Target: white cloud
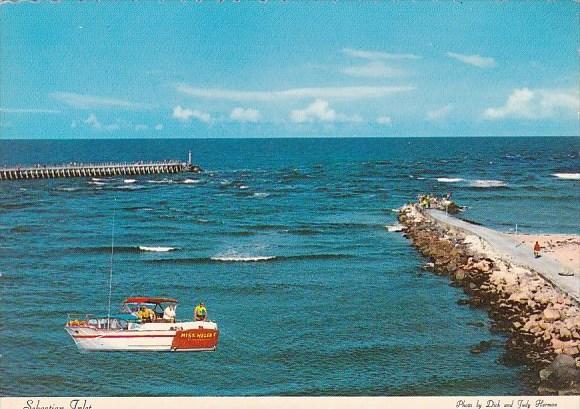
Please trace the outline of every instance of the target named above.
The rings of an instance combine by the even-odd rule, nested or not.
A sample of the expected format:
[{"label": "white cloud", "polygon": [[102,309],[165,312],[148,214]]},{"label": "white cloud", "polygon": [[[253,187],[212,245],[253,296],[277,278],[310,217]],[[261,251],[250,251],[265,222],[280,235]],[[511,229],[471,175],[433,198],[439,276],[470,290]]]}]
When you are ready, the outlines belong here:
[{"label": "white cloud", "polygon": [[577,114],[580,110],[580,98],[577,91],[573,89],[564,90],[560,89],[545,89],[531,90],[527,88],[521,88],[519,89],[514,89],[503,106],[487,108],[483,113],[484,118],[490,120],[497,120],[507,118],[520,118],[534,120],[554,117],[560,114]]},{"label": "white cloud", "polygon": [[290,118],[292,122],[299,123],[324,122],[361,122],[362,118],[358,115],[349,116],[337,113],[334,109],[330,108],[328,101],[317,99],[305,108],[297,110],[292,110],[290,114]]},{"label": "white cloud", "polygon": [[102,127],[102,125],[94,113],[91,113],[83,122],[88,125],[96,129],[101,129]]},{"label": "white cloud", "polygon": [[178,84],[175,89],[180,93],[199,98],[236,101],[271,101],[312,98],[331,99],[342,99],[349,100],[354,99],[377,98],[383,97],[398,93],[413,91],[416,88],[412,86],[371,86],[337,87],[303,88],[298,88],[276,91],[247,91],[224,89],[200,88],[195,87],[185,84]]},{"label": "white cloud", "polygon": [[126,100],[113,98],[79,94],[67,92],[57,92],[51,94],[51,97],[64,103],[72,107],[80,109],[118,108],[133,110],[146,109],[151,107],[149,104],[137,103]]},{"label": "white cloud", "polygon": [[92,113],[82,122],[85,124],[96,130],[101,131],[112,131],[119,130],[121,125],[117,122],[109,124],[102,124],[98,119],[94,113]]},{"label": "white cloud", "polygon": [[345,55],[352,57],[365,59],[372,60],[391,60],[414,59],[420,59],[423,57],[413,54],[395,54],[383,52],[355,49],[347,48],[343,48],[342,51]]},{"label": "white cloud", "polygon": [[291,120],[297,123],[312,122],[317,121],[330,122],[334,122],[336,118],[336,113],[333,109],[329,108],[328,102],[320,99],[317,99],[307,107],[302,110],[293,110],[290,115]]},{"label": "white cloud", "polygon": [[376,122],[380,125],[385,125],[390,126],[392,125],[392,121],[391,117],[387,116],[381,116],[377,118]]},{"label": "white cloud", "polygon": [[249,108],[245,109],[240,107],[236,107],[231,111],[230,115],[230,119],[241,122],[257,122],[261,119],[261,115],[259,111],[255,109]]},{"label": "white cloud", "polygon": [[160,123],[156,125],[155,125],[154,129],[157,131],[159,131],[163,130],[164,126],[164,125]]},{"label": "white cloud", "polygon": [[177,120],[183,122],[187,122],[194,118],[201,122],[205,123],[209,123],[212,121],[211,114],[197,110],[193,110],[188,108],[184,108],[179,105],[173,108],[172,117]]},{"label": "white cloud", "polygon": [[35,114],[44,114],[42,113],[51,114],[58,114],[62,112],[58,110],[49,109],[23,108],[0,108],[0,112],[5,113],[13,113],[18,114],[22,113],[24,114],[28,113]]},{"label": "white cloud", "polygon": [[348,75],[357,77],[380,78],[396,77],[405,75],[404,71],[400,69],[388,66],[381,61],[372,61],[364,65],[352,66],[342,69],[343,73]]},{"label": "white cloud", "polygon": [[495,59],[490,57],[483,57],[477,54],[473,55],[467,55],[451,52],[447,52],[447,56],[455,59],[461,62],[481,68],[490,68],[496,65]]},{"label": "white cloud", "polygon": [[426,114],[426,119],[432,121],[440,120],[445,118],[451,113],[454,108],[452,104],[448,104],[446,105],[437,109],[427,111]]}]

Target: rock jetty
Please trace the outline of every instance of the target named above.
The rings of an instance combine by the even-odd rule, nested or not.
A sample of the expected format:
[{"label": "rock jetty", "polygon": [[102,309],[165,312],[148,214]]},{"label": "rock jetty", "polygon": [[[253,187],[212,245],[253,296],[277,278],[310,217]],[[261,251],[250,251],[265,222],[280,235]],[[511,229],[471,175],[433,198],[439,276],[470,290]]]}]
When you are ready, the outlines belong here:
[{"label": "rock jetty", "polygon": [[[443,225],[430,218],[421,204],[409,204],[399,209],[398,220],[404,227],[403,231],[420,253],[431,260],[426,266],[437,274],[448,275],[455,285],[462,287],[469,297],[459,303],[487,309],[493,321],[492,330],[502,331],[508,335],[504,362],[524,363],[536,372],[539,394],[558,394],[563,395],[580,394],[580,307],[577,302],[533,271],[504,261],[490,252],[484,251],[479,238]],[[475,348],[477,354],[486,348]]]}]

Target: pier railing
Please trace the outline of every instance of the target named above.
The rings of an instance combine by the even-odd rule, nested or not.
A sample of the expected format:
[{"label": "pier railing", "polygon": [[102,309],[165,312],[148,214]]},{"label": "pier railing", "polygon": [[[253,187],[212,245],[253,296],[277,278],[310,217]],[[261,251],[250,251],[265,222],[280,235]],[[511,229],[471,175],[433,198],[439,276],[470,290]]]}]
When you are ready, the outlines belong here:
[{"label": "pier railing", "polygon": [[101,177],[124,176],[128,175],[132,176],[156,174],[171,173],[192,172],[197,173],[201,172],[201,168],[188,162],[169,160],[171,161],[151,162],[115,163],[94,163],[88,164],[76,163],[72,163],[64,165],[44,165],[0,167],[0,180],[42,179],[57,178],[86,177]]}]

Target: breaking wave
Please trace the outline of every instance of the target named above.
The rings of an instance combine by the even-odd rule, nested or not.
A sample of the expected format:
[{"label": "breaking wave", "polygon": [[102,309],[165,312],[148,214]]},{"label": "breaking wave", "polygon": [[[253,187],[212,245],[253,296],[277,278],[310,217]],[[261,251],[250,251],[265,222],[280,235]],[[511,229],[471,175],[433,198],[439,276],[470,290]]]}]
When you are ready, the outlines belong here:
[{"label": "breaking wave", "polygon": [[497,180],[474,180],[469,183],[470,188],[471,187],[480,188],[494,188],[503,187],[507,186],[506,182]]},{"label": "breaking wave", "polygon": [[559,179],[570,180],[580,180],[580,173],[555,173],[551,175]]},{"label": "breaking wave", "polygon": [[176,250],[178,248],[170,247],[154,247],[142,246],[138,246],[139,250],[143,251],[156,252],[167,252]]},{"label": "breaking wave", "polygon": [[134,179],[125,179],[124,182],[125,183],[129,184],[134,183],[137,181]]},{"label": "breaking wave", "polygon": [[[166,252],[178,250],[178,248],[174,247],[164,247],[142,246],[121,246],[117,247],[114,247],[114,253],[139,253],[144,251],[157,252]],[[91,254],[96,254],[111,253],[111,246],[96,246],[94,247],[72,247],[68,249],[68,252],[74,253]]]},{"label": "breaking wave", "polygon": [[200,180],[194,179],[186,179],[181,182],[184,184],[196,184],[201,182]]},{"label": "breaking wave", "polygon": [[255,262],[272,260],[278,258],[275,256],[254,256],[232,255],[225,255],[223,256],[215,256],[210,258],[211,260],[225,262]]},{"label": "breaking wave", "polygon": [[80,190],[82,188],[76,187],[57,187],[56,190],[59,191],[72,192]]},{"label": "breaking wave", "polygon": [[174,181],[170,179],[164,178],[165,179],[157,180],[148,180],[148,183],[159,184],[170,184],[174,183]]},{"label": "breaking wave", "polygon": [[187,265],[202,264],[246,262],[274,262],[293,261],[316,260],[331,260],[352,258],[356,256],[345,254],[313,254],[286,256],[262,256],[225,254],[209,257],[187,258],[167,258],[147,260],[144,262],[154,264],[170,264]]},{"label": "breaking wave", "polygon": [[449,178],[441,177],[443,178],[439,178],[435,179],[439,182],[448,183],[455,183],[464,181],[464,179],[460,178]]}]

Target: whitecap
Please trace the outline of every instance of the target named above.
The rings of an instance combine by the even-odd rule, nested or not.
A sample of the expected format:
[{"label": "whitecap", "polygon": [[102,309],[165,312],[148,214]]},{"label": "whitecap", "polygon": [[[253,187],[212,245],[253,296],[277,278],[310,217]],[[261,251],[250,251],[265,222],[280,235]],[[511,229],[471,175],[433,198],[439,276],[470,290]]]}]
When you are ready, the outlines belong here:
[{"label": "whitecap", "polygon": [[254,193],[253,196],[256,197],[267,197],[271,195],[269,193],[261,192],[257,192],[259,193]]},{"label": "whitecap", "polygon": [[76,187],[59,187],[55,189],[59,191],[64,191],[71,192],[80,190],[80,188]]},{"label": "whitecap", "polygon": [[405,227],[400,224],[397,223],[389,226],[385,226],[388,232],[399,232],[403,231],[404,228]]},{"label": "whitecap", "polygon": [[250,186],[242,185],[238,187],[240,188],[238,189],[245,190],[243,189],[248,189],[249,187]]},{"label": "whitecap", "polygon": [[139,246],[139,250],[143,251],[158,252],[167,252],[176,250],[178,248],[170,247],[153,247],[143,246]]},{"label": "whitecap", "polygon": [[164,178],[165,179],[159,180],[148,180],[148,183],[161,184],[170,184],[175,182],[173,180]]},{"label": "whitecap", "polygon": [[145,188],[146,187],[142,185],[128,184],[129,185],[124,185],[116,186],[115,189],[126,190],[136,190]]},{"label": "whitecap", "polygon": [[212,257],[211,256],[211,260],[217,261],[228,262],[254,262],[265,261],[269,260],[276,259],[276,256],[255,256],[233,255],[225,255],[221,256],[220,255]]},{"label": "whitecap", "polygon": [[187,184],[196,184],[201,182],[200,180],[194,179],[186,179],[182,181],[182,183]]},{"label": "whitecap", "polygon": [[551,175],[559,179],[570,180],[580,180],[580,173],[555,173]]},{"label": "whitecap", "polygon": [[441,177],[443,178],[439,178],[435,179],[439,182],[448,183],[454,183],[461,182],[465,179],[459,178],[449,178]]},{"label": "whitecap", "polygon": [[106,183],[98,181],[90,181],[87,183],[94,185],[96,185],[101,186],[106,184]]},{"label": "whitecap", "polygon": [[497,180],[475,180],[470,182],[469,186],[479,188],[488,188],[503,187],[507,185],[506,182]]},{"label": "whitecap", "polygon": [[137,181],[134,179],[126,179],[125,178],[124,183],[131,184],[129,183],[134,183]]}]

